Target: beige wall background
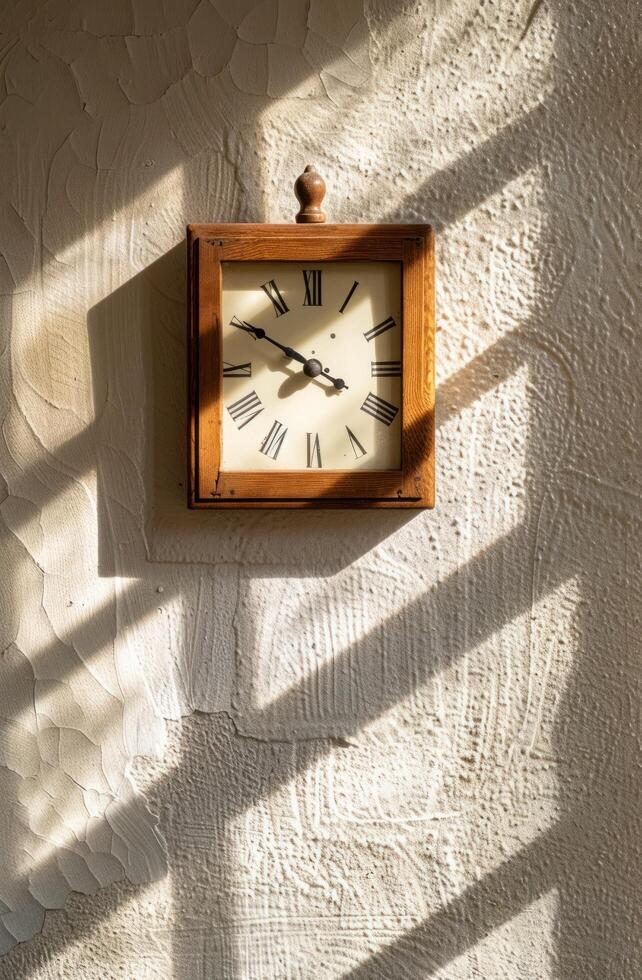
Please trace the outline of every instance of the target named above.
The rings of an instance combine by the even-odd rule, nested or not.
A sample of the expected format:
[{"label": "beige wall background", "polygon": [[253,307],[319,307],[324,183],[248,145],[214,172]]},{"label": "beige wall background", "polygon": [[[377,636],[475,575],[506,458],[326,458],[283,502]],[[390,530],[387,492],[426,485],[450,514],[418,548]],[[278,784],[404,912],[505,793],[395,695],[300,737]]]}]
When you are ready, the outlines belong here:
[{"label": "beige wall background", "polygon": [[[164,0],[10,0],[2,6],[1,200],[0,499],[0,976],[35,980],[113,978],[345,980],[512,978],[632,980],[642,974],[639,907],[640,420],[634,251],[639,183],[639,3],[553,0]],[[438,507],[426,513],[189,513],[185,507],[185,224],[189,221],[291,221],[293,179],[311,161],[327,178],[330,221],[432,221],[438,230]]]}]

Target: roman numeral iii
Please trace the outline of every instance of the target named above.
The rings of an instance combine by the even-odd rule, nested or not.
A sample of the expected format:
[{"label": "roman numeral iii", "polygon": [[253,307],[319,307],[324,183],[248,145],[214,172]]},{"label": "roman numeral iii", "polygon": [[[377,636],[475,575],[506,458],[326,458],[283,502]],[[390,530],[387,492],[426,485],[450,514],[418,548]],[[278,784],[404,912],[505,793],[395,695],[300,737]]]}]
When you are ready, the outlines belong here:
[{"label": "roman numeral iii", "polygon": [[307,433],[307,468],[321,468],[322,466],[319,438],[318,434]]},{"label": "roman numeral iii", "polygon": [[260,452],[264,455],[276,461],[288,430],[278,421],[274,421],[269,431],[263,440],[260,447]]},{"label": "roman numeral iii", "polygon": [[302,270],[304,279],[305,291],[304,306],[322,306],[322,270],[316,269],[312,270]]},{"label": "roman numeral iii", "polygon": [[289,310],[274,280],[270,280],[261,286],[261,287],[271,301],[274,307],[276,316],[278,317],[288,312]]},{"label": "roman numeral iii", "polygon": [[393,421],[398,411],[397,408],[378,396],[370,392],[361,407],[361,410],[372,416],[386,425],[390,425]]},{"label": "roman numeral iii", "polygon": [[223,371],[223,378],[232,377],[251,377],[252,373],[252,367],[251,362],[242,364],[235,365],[228,362],[224,362]]},{"label": "roman numeral iii", "polygon": [[377,362],[371,362],[371,377],[399,377],[401,374],[401,361],[379,361]]},{"label": "roman numeral iii", "polygon": [[355,459],[365,456],[367,452],[352,431],[346,425],[346,429],[351,447],[354,453]]},{"label": "roman numeral iii", "polygon": [[364,336],[368,342],[369,341],[382,334],[396,325],[395,321],[392,317],[388,317],[386,320],[364,332]]},{"label": "roman numeral iii", "polygon": [[236,423],[238,428],[241,429],[255,418],[259,414],[265,409],[255,391],[253,391],[248,394],[240,398],[231,404],[227,409],[232,418]]}]

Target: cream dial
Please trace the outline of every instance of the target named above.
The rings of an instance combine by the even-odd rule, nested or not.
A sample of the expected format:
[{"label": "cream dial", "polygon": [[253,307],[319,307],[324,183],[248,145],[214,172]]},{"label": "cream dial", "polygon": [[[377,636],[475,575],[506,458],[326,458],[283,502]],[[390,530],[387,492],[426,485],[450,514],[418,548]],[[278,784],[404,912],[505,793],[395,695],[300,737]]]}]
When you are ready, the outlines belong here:
[{"label": "cream dial", "polygon": [[396,262],[238,262],[223,262],[222,333],[222,471],[399,469],[401,465],[401,378],[402,364],[401,265]]}]

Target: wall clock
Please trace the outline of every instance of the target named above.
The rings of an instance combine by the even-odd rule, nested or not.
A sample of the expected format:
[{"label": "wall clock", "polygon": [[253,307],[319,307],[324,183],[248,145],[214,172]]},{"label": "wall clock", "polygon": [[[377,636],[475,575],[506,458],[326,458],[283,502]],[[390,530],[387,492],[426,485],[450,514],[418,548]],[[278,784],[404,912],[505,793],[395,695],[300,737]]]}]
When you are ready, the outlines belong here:
[{"label": "wall clock", "polygon": [[434,246],[432,229],[426,225],[327,225],[320,207],[326,186],[314,168],[308,167],[294,185],[301,207],[293,225],[197,224],[188,226],[189,338],[189,506],[195,508],[263,507],[432,507],[434,503]]}]

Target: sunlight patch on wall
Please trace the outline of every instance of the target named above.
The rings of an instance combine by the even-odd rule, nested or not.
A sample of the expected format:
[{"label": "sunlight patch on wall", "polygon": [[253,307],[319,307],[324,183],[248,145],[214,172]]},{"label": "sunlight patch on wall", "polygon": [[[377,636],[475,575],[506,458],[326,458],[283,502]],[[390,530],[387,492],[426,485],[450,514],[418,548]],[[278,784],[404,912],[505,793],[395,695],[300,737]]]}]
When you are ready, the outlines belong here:
[{"label": "sunlight patch on wall", "polygon": [[[518,145],[529,154],[530,128],[536,126],[553,85],[551,68],[556,32],[551,13],[543,6],[530,28],[527,44],[520,43],[523,22],[512,7],[471,3],[425,6],[421,30],[401,3],[395,13],[382,16],[376,5],[367,5],[366,16],[370,30],[367,49],[358,44],[350,53],[351,75],[342,77],[343,65],[335,59],[343,85],[328,90],[329,102],[318,107],[322,117],[341,108],[341,126],[334,124],[332,145],[320,148],[318,139],[309,142],[300,106],[287,91],[263,109],[259,121],[266,151],[261,153],[266,221],[292,220],[292,160],[316,163],[328,182],[327,209],[329,221],[424,221],[449,224],[448,216],[459,195],[456,170],[464,158],[480,153],[476,182],[482,194],[491,176],[483,159],[485,147],[495,141]],[[395,85],[382,84],[381,66]],[[395,125],[381,127],[380,120],[392,116]],[[510,55],[506,48],[506,35],[515,41]],[[369,70],[359,78],[355,74],[357,67]],[[419,70],[428,61],[433,71]],[[532,158],[522,169],[535,165]],[[476,189],[469,185],[466,197]],[[381,69],[373,73],[373,62]]]},{"label": "sunlight patch on wall", "polygon": [[[129,588],[124,588],[122,579],[117,583],[119,627],[115,642],[117,662],[135,667],[145,679],[148,696],[163,719],[176,719],[194,710],[215,712],[229,710],[232,673],[230,645],[238,582],[237,569],[223,566],[209,574],[200,566],[182,568],[179,580],[174,569],[155,563],[153,574],[131,581]],[[148,729],[144,754],[156,756],[163,742],[160,731]]]},{"label": "sunlight patch on wall", "polygon": [[440,237],[437,281],[439,337],[438,385],[444,385],[471,362],[483,363],[483,356],[494,344],[503,354],[503,363],[497,364],[494,374],[499,379],[516,368],[524,356],[524,343],[520,334],[510,337],[516,331],[524,332],[540,298],[543,258],[540,251],[548,220],[544,203],[543,176],[541,168],[531,168],[508,183],[473,211],[466,214]]},{"label": "sunlight patch on wall", "polygon": [[[498,819],[509,819],[522,845],[555,826],[558,816],[556,761],[559,753],[556,743],[557,706],[564,693],[570,671],[567,644],[574,635],[579,595],[577,579],[567,577],[558,586],[525,577],[523,610],[511,618],[501,613],[499,626],[481,642],[471,643],[456,660],[433,672],[428,664],[414,666],[413,683],[402,690],[398,686],[406,664],[392,658],[387,691],[374,691],[367,705],[356,705],[348,725],[342,718],[333,719],[338,742],[328,744],[310,767],[275,792],[275,807],[304,796],[314,800],[314,808],[305,805],[311,833],[332,827],[348,835],[380,825],[419,825],[435,820],[444,821],[463,838],[473,837],[484,806],[499,807]],[[286,737],[285,706],[289,708],[290,735],[301,735],[303,730],[296,714],[298,700],[293,696],[267,706],[260,715],[241,717],[238,723],[269,738]],[[436,602],[428,619],[436,631],[447,629]],[[310,702],[315,692],[315,678],[297,687]],[[424,661],[439,658],[438,642],[432,652],[426,647],[419,652]],[[374,676],[378,667],[374,654],[363,666]],[[539,772],[535,781],[527,774],[525,758]],[[415,630],[423,626],[416,611],[413,616]],[[335,681],[346,676],[339,661]],[[531,595],[538,598],[532,610],[529,603]],[[306,731],[316,731],[313,718]]]},{"label": "sunlight patch on wall", "polygon": [[[472,0],[440,8],[433,18],[429,42],[431,66],[436,70],[431,76],[430,102],[434,132],[442,137],[434,140],[434,164],[441,169],[457,163],[460,157],[480,145],[480,137],[501,136],[502,130],[518,124],[542,104],[553,89],[552,61],[554,57],[557,29],[553,10],[545,5],[540,7],[530,27],[526,44],[521,36],[529,11],[522,5],[485,5]],[[506,35],[513,38],[513,47],[506,46]],[[450,71],[455,60],[459,71]]]},{"label": "sunlight patch on wall", "polygon": [[[42,922],[43,909],[62,907],[71,889],[88,894],[127,875],[130,881],[152,880],[165,872],[164,848],[154,819],[129,781],[128,770],[130,754],[138,749],[131,736],[147,729],[140,712],[149,720],[149,709],[127,682],[126,673],[115,670],[113,649],[107,644],[84,654],[77,651],[71,638],[56,636],[42,606],[39,615],[32,609],[24,614],[13,645],[2,654],[4,680],[0,702],[3,736],[0,747],[0,774],[4,800],[13,800],[13,806],[4,810],[9,820],[2,837],[8,843],[0,894],[5,907],[0,919],[6,932],[0,943],[6,949],[17,939],[28,939]],[[43,636],[51,637],[48,647],[34,647]]]},{"label": "sunlight patch on wall", "polygon": [[559,709],[565,697],[566,685],[573,668],[569,655],[578,656],[581,648],[579,616],[582,594],[579,576],[568,578],[556,588],[550,588],[541,572],[541,564],[544,554],[551,548],[544,535],[538,543],[534,559],[534,594],[538,596],[530,618],[528,649],[528,683],[519,732],[515,741],[514,750],[527,752],[532,756],[556,763],[559,749],[555,747],[554,727],[558,722]]},{"label": "sunlight patch on wall", "polygon": [[[11,388],[24,419],[39,442],[38,452],[46,451],[61,458],[77,480],[91,479],[90,471],[95,469],[95,450],[91,428],[96,412],[94,397],[87,319],[87,310],[160,255],[162,246],[147,231],[159,199],[176,202],[176,222],[179,227],[182,202],[182,168],[174,168],[107,217],[89,224],[83,235],[69,241],[63,237],[60,244],[48,241],[42,268],[27,277],[13,303],[11,333]],[[80,167],[67,176],[65,190],[72,200],[72,206],[86,212],[85,187],[75,187],[74,174],[79,173],[84,180],[87,171]],[[142,311],[131,308],[128,315],[133,329]]]}]

